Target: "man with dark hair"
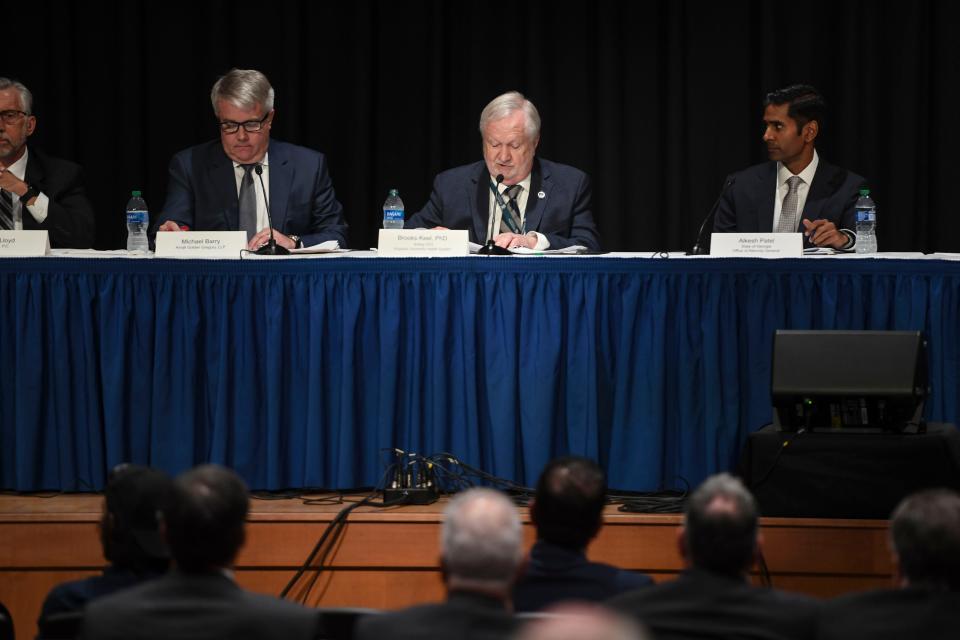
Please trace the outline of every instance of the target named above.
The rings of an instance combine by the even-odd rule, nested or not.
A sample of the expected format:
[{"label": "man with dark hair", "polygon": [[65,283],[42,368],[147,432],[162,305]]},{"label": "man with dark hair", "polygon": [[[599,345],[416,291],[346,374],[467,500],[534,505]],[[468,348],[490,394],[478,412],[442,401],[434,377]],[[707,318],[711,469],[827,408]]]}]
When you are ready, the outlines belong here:
[{"label": "man with dark hair", "polygon": [[60,613],[80,610],[90,601],[159,576],[166,572],[170,557],[159,530],[159,515],[170,495],[172,481],[168,475],[160,471],[136,465],[121,465],[112,472],[104,492],[104,508],[100,526],[100,536],[104,557],[110,564],[101,575],[60,584],[52,589],[43,603],[41,619]]},{"label": "man with dark hair", "polygon": [[804,246],[831,247],[837,249],[851,249],[855,243],[855,204],[864,182],[862,177],[839,167],[821,161],[814,145],[821,130],[825,111],[825,103],[820,93],[810,85],[793,85],[768,94],[764,102],[764,140],[770,162],[754,166],[727,177],[718,203],[713,232],[750,232],[805,233]]},{"label": "man with dark hair", "polygon": [[762,543],[758,531],[758,515],[754,499],[740,481],[727,474],[720,474],[707,479],[690,497],[685,508],[684,522],[678,533],[679,552],[687,567],[678,579],[617,597],[610,601],[611,606],[642,621],[658,640],[670,640],[684,638],[762,638],[771,640],[804,639],[812,637],[818,608],[816,601],[805,597],[752,586],[748,580],[749,571]]},{"label": "man with dark hair", "polygon": [[87,608],[83,636],[92,639],[138,639],[145,640],[187,637],[197,640],[227,638],[258,639],[310,639],[317,630],[318,614],[298,605],[245,591],[234,582],[230,569],[245,539],[245,522],[248,510],[248,493],[245,484],[234,472],[216,465],[203,465],[179,476],[175,479],[171,499],[162,513],[166,537],[176,567],[166,576],[91,603]]},{"label": "man with dark hair", "polygon": [[532,549],[526,570],[515,586],[513,597],[515,610],[519,612],[540,610],[559,602],[571,600],[604,601],[618,594],[652,584],[652,580],[645,575],[622,570],[612,566],[588,561],[585,549],[601,529],[607,489],[605,473],[593,460],[580,457],[557,458],[546,465],[538,480],[535,497],[530,506],[531,518],[537,530],[537,540]]},{"label": "man with dark hair", "polygon": [[819,621],[817,637],[827,640],[838,638],[855,640],[859,638],[880,640],[910,638],[929,640],[956,638],[960,627],[960,496],[946,488],[919,492],[903,500],[892,515],[890,538],[898,588],[849,595],[837,599],[825,606]]},{"label": "man with dark hair", "polygon": [[522,555],[522,529],[517,509],[505,495],[493,489],[473,488],[458,494],[445,509],[441,535],[441,562],[447,593],[446,602],[421,605],[383,615],[369,616],[359,620],[355,635],[359,640],[426,640],[436,638],[468,638],[478,640],[505,640],[513,635],[517,625],[509,610],[510,588],[515,578]]},{"label": "man with dark hair", "polygon": [[80,167],[69,161],[49,156],[27,144],[28,139],[36,131],[37,119],[33,111],[33,95],[25,85],[12,79],[0,77],[0,230],[47,230],[51,247],[86,249],[93,246],[95,235],[95,217],[83,185]]}]

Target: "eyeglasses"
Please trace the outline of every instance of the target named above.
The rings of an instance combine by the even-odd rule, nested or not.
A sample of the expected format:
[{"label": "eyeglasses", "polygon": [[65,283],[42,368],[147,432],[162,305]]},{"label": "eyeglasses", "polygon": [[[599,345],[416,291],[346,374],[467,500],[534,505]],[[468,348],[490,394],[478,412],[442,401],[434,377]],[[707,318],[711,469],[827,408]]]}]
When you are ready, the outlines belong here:
[{"label": "eyeglasses", "polygon": [[30,115],[25,112],[18,110],[5,110],[0,112],[0,119],[6,124],[16,124],[22,117]]},{"label": "eyeglasses", "polygon": [[237,132],[241,126],[247,132],[252,133],[261,131],[265,122],[271,113],[269,112],[259,120],[250,120],[240,123],[233,121],[223,121],[219,122],[220,130],[224,133],[229,134],[233,134]]}]

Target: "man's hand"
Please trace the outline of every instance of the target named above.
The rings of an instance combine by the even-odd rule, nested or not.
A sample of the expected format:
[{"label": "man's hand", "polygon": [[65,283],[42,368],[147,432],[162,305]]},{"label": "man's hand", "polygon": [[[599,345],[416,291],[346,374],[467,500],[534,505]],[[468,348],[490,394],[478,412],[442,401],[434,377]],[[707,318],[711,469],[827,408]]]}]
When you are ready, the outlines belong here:
[{"label": "man's hand", "polygon": [[825,219],[819,219],[812,222],[803,218],[802,223],[805,229],[804,234],[809,238],[811,243],[819,247],[831,247],[837,249],[843,249],[848,243],[849,239],[847,235],[837,229],[834,223]]},{"label": "man's hand", "polygon": [[181,227],[174,221],[170,220],[166,221],[158,227],[158,231],[181,231]]},{"label": "man's hand", "polygon": [[18,178],[11,172],[5,168],[0,169],[0,188],[11,193],[14,193],[21,196],[27,192],[28,188],[27,184]]},{"label": "man's hand", "polygon": [[536,245],[537,241],[536,237],[511,233],[508,232],[497,235],[494,239],[496,245],[506,249],[522,247],[533,249]]},{"label": "man's hand", "polygon": [[[270,228],[265,228],[253,236],[249,242],[247,249],[251,251],[255,251],[268,242],[270,237]],[[274,229],[273,234],[276,244],[290,250],[295,249],[296,245],[292,239]]]}]

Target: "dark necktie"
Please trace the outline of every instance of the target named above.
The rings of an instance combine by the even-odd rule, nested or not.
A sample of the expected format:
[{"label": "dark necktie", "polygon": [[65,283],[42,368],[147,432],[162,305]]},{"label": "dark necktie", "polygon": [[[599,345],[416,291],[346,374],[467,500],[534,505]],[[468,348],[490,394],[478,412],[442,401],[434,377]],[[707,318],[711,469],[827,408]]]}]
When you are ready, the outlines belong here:
[{"label": "dark necktie", "polygon": [[519,233],[521,228],[521,217],[518,205],[518,199],[522,189],[522,185],[517,184],[507,187],[503,192],[506,199],[507,207],[512,215],[514,226],[512,227],[506,219],[506,213],[502,216],[500,227],[501,233],[510,232]]},{"label": "dark necktie", "polygon": [[792,176],[787,180],[788,186],[788,192],[783,201],[781,212],[776,232],[781,233],[796,233],[798,230],[798,188],[802,180],[799,176]]},{"label": "dark necktie", "polygon": [[252,171],[257,164],[246,164],[241,165],[244,170],[244,175],[241,182],[239,193],[239,229],[247,232],[247,236],[248,242],[257,232],[257,205],[255,188]]},{"label": "dark necktie", "polygon": [[10,192],[4,190],[0,190],[0,230],[13,230],[14,226],[13,209],[12,196]]}]

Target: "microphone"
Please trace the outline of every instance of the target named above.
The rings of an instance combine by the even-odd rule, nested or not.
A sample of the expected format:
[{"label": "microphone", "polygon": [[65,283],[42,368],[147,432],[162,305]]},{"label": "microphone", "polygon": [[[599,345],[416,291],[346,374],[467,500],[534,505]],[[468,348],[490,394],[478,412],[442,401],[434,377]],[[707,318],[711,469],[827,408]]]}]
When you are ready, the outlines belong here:
[{"label": "microphone", "polygon": [[255,171],[258,175],[264,197],[267,212],[270,235],[268,242],[254,252],[257,255],[289,255],[290,251],[284,247],[277,245],[273,234],[273,230],[271,210],[268,197],[262,176],[263,172],[262,164],[258,163],[255,167]]},{"label": "microphone", "polygon": [[[494,234],[493,226],[496,216],[492,214],[489,219],[487,240],[485,245],[478,250],[478,255],[513,255],[506,249],[496,245],[493,238]],[[496,201],[501,208],[501,212],[506,210],[506,205],[499,191],[499,186],[505,178],[501,173],[496,176],[496,186],[493,190]]]},{"label": "microphone", "polygon": [[735,182],[735,176],[728,176],[724,184],[718,197],[700,226],[696,239],[695,246],[685,255],[705,255],[709,254],[709,241],[703,243],[703,234],[708,221],[712,224],[722,198],[729,189]]}]

